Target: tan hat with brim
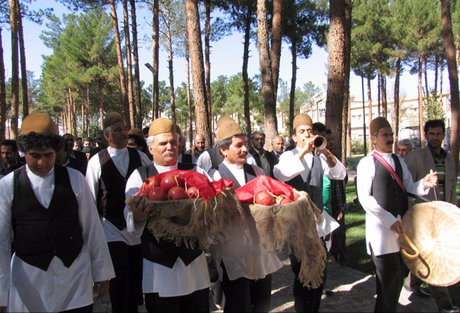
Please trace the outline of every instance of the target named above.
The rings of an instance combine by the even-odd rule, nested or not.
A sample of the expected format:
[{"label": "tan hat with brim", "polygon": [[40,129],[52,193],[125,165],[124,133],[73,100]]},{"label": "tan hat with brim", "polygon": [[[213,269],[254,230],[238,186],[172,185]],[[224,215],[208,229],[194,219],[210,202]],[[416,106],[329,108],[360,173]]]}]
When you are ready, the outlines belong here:
[{"label": "tan hat with brim", "polygon": [[172,120],[164,118],[158,118],[153,121],[152,122],[149,129],[148,136],[154,136],[163,133],[175,133],[176,131],[176,126],[173,122]]},{"label": "tan hat with brim", "polygon": [[370,133],[371,135],[383,128],[390,127],[391,129],[391,126],[389,122],[383,117],[378,117],[374,119],[373,119],[370,124]]},{"label": "tan hat with brim", "polygon": [[216,135],[217,141],[222,141],[228,138],[230,138],[236,135],[243,134],[243,132],[239,124],[234,121],[226,121],[228,122],[222,124],[218,129]]},{"label": "tan hat with brim", "polygon": [[293,122],[293,127],[294,131],[298,126],[304,125],[308,125],[312,126],[313,124],[311,117],[307,114],[305,114],[301,113],[301,114],[296,115]]},{"label": "tan hat with brim", "polygon": [[221,116],[217,122],[216,126],[218,130],[223,124],[230,122],[235,122],[233,118],[227,115],[222,115],[224,116]]},{"label": "tan hat with brim", "polygon": [[103,122],[103,129],[105,129],[109,127],[118,122],[125,122],[125,121],[121,114],[117,112],[111,112],[107,114]]},{"label": "tan hat with brim", "polygon": [[21,127],[21,131],[22,135],[26,135],[32,132],[40,133],[43,134],[47,134],[58,135],[58,128],[55,122],[51,118],[48,114],[42,113],[34,113],[27,116],[23,119]]}]

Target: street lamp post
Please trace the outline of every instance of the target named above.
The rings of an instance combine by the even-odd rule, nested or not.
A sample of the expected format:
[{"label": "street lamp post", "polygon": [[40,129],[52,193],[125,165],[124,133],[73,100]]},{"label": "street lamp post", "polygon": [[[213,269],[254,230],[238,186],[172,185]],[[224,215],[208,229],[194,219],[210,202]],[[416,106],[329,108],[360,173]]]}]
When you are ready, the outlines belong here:
[{"label": "street lamp post", "polygon": [[364,152],[364,156],[368,155],[367,154],[367,147],[366,128],[366,120],[365,109],[364,90],[364,76],[361,76],[362,80],[362,100],[363,118],[363,134]]}]

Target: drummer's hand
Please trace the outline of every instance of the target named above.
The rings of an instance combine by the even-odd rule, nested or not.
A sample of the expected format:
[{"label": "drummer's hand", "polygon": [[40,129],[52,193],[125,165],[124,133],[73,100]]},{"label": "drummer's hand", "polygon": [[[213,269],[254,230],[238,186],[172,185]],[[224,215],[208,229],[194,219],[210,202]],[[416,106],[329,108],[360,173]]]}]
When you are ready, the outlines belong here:
[{"label": "drummer's hand", "polygon": [[399,221],[397,221],[392,225],[391,225],[390,229],[395,232],[399,235],[401,235],[403,230],[403,226],[401,222],[401,221],[397,220]]},{"label": "drummer's hand", "polygon": [[96,297],[96,299],[99,299],[103,297],[107,294],[108,294],[110,288],[110,284],[109,280],[105,280],[107,281],[94,282],[94,288],[97,292]]},{"label": "drummer's hand", "polygon": [[438,181],[438,179],[437,172],[433,172],[428,174],[423,178],[423,184],[425,188],[431,188],[436,186]]}]

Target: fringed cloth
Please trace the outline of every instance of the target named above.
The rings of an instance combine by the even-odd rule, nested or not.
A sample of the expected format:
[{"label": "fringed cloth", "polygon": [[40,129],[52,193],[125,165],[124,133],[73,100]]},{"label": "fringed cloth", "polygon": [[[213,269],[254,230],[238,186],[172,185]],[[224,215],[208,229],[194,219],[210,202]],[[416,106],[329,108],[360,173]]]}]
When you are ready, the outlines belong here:
[{"label": "fringed cloth", "polygon": [[285,247],[301,261],[301,266],[298,279],[305,287],[318,288],[322,282],[322,278],[323,271],[326,265],[327,257],[322,241],[318,234],[316,224],[322,220],[321,212],[312,201],[308,194],[304,192],[299,192],[301,195],[297,201],[283,205],[276,204],[271,206],[266,206],[254,204],[249,206],[253,218],[254,218],[259,237],[260,248],[262,252],[279,252]]},{"label": "fringed cloth", "polygon": [[[220,246],[220,250],[245,259],[250,273],[254,272],[254,266],[258,253],[258,236],[254,221],[248,209],[243,207],[236,197],[234,189],[226,188],[207,202],[199,198],[195,199],[160,201],[152,201],[143,196],[132,197],[127,200],[128,207],[137,207],[142,210],[152,208],[146,226],[157,240],[161,239],[169,241],[179,245],[183,243],[188,247],[198,248],[204,250],[209,250],[214,246]],[[220,255],[213,255],[217,260]]]}]

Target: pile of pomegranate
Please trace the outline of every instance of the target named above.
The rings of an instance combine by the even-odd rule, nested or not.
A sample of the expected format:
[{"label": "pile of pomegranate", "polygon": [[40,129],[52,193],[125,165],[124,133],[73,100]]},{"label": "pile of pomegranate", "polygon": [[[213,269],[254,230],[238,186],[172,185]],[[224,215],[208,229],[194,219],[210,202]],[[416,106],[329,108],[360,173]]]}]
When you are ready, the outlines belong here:
[{"label": "pile of pomegranate", "polygon": [[281,194],[277,195],[267,190],[262,190],[255,194],[253,199],[253,203],[256,204],[270,206],[275,204],[279,204],[283,205],[288,204],[294,201],[296,201],[299,196],[298,194],[294,192],[292,198],[287,195],[283,194]]},{"label": "pile of pomegranate", "polygon": [[137,194],[139,196],[145,195],[149,200],[156,201],[174,200],[187,199],[192,199],[199,198],[200,192],[198,188],[194,186],[187,184],[180,174],[171,174],[166,175],[161,178],[157,175],[147,178]]}]

